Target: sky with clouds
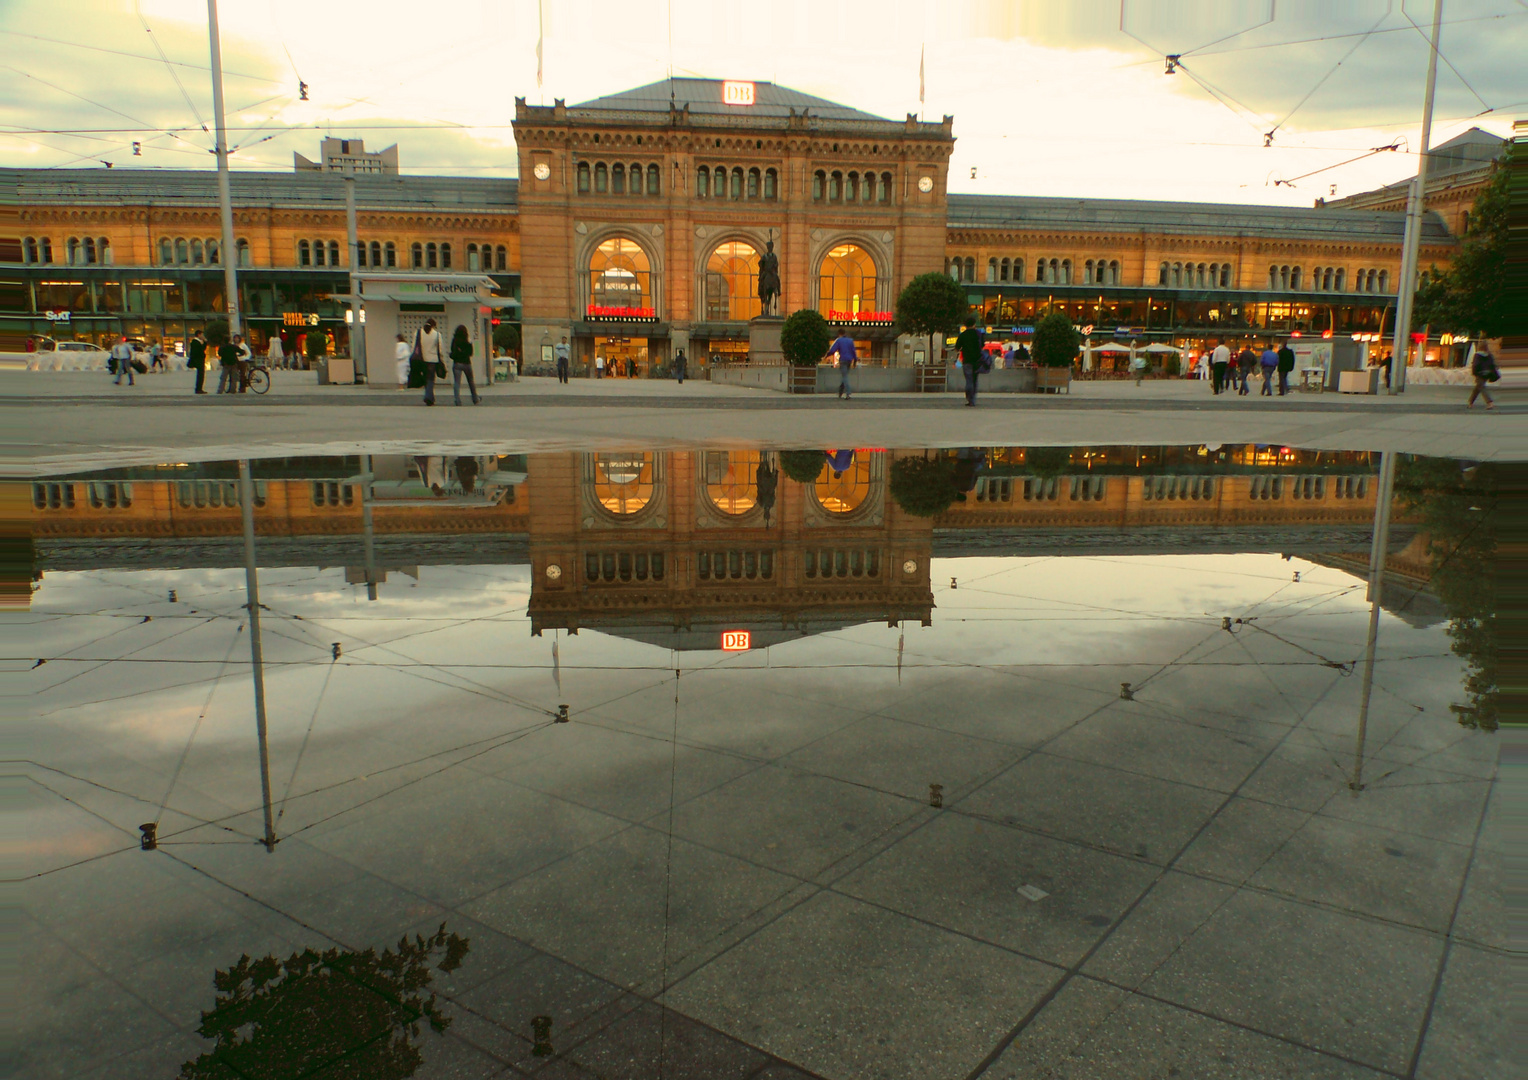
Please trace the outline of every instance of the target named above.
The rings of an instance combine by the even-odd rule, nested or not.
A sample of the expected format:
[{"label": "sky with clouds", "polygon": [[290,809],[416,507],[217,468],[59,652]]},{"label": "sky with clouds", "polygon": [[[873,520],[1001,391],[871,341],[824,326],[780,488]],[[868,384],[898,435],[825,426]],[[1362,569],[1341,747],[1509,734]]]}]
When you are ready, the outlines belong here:
[{"label": "sky with clouds", "polygon": [[[709,0],[458,0],[437,6],[381,0],[221,0],[220,17],[233,168],[286,171],[295,151],[314,156],[321,134],[363,138],[372,150],[398,142],[405,173],[514,176],[513,98],[575,103],[676,75],[770,80],[890,118],[918,110],[922,57],[925,118],[956,117],[951,191],[1293,204],[1365,190],[1414,173],[1432,6],[1427,0],[1072,0],[1066,4],[1009,0],[787,0],[747,4]],[[210,168],[212,114],[205,0],[18,0],[0,6],[7,56],[7,93],[0,97],[0,166]],[[1433,145],[1477,125],[1504,137],[1528,110],[1528,4],[1521,0],[1440,0],[1445,4]],[[1182,54],[1183,71],[1165,75],[1165,54]],[[1349,162],[1375,148],[1398,143],[1401,149]],[[537,39],[542,41],[544,85],[537,85]]]}]

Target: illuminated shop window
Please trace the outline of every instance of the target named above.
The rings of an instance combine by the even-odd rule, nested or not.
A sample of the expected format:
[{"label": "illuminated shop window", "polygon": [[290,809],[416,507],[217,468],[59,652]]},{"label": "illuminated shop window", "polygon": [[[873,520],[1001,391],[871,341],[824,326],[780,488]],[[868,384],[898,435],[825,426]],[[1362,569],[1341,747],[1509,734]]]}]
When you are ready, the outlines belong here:
[{"label": "illuminated shop window", "polygon": [[736,515],[745,514],[757,504],[756,480],[761,457],[758,451],[705,451],[703,467],[707,498],[720,512]]},{"label": "illuminated shop window", "polygon": [[590,304],[598,306],[636,308],[652,307],[651,275],[649,259],[644,251],[632,240],[621,238],[612,238],[599,245],[591,259],[589,271],[590,289]]},{"label": "illuminated shop window", "polygon": [[[878,311],[876,290],[877,280],[875,263],[868,253],[855,244],[844,244],[831,249],[823,259],[819,272],[819,311],[826,315],[830,312]],[[974,276],[974,261],[968,259],[968,272]]]},{"label": "illuminated shop window", "polygon": [[830,468],[824,468],[814,483],[814,494],[819,504],[830,513],[845,514],[853,513],[863,505],[871,490],[871,460],[869,454],[859,453],[847,469],[837,474]]},{"label": "illuminated shop window", "polygon": [[758,252],[749,244],[742,242],[730,242],[717,246],[708,260],[705,278],[706,319],[742,321],[754,318],[761,314],[761,305],[757,296]]},{"label": "illuminated shop window", "polygon": [[610,513],[624,516],[638,513],[650,503],[654,494],[654,455],[649,452],[639,453],[601,453],[594,456],[594,494],[599,503]]}]

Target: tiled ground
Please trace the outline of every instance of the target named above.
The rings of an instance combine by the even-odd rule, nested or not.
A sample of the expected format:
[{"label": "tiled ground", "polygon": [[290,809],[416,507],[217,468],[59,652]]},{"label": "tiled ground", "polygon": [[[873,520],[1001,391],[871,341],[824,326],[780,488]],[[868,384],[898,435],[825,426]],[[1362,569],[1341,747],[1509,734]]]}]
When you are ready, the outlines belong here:
[{"label": "tiled ground", "polygon": [[[220,571],[50,575],[28,615],[33,649],[118,660],[102,668],[51,662],[29,677],[36,695],[11,780],[19,953],[14,1076],[165,1077],[209,1046],[194,1033],[218,970],[248,955],[383,945],[445,924],[471,941],[464,965],[433,980],[451,1027],[420,1033],[421,1077],[988,1078],[1506,1077],[1510,1073],[1503,822],[1494,798],[1498,737],[1459,729],[1448,712],[1461,672],[1442,631],[1385,618],[1361,793],[1350,790],[1358,683],[1264,633],[1225,634],[1218,616],[1257,614],[1277,589],[1280,636],[1345,660],[1360,652],[1367,608],[1344,574],[1272,557],[1152,560],[956,560],[934,574],[982,584],[937,591],[934,627],[909,629],[899,676],[895,630],[872,624],[738,658],[684,656],[676,695],[671,654],[591,632],[561,640],[560,688],[549,674],[549,643],[526,634],[523,582],[484,567],[482,594],[423,583],[359,608],[333,571],[269,571],[267,649],[277,847],[265,852],[248,686],[238,662],[226,670],[239,575]],[[1049,608],[1045,619],[1002,612],[1021,593]],[[138,823],[160,818],[158,852],[137,850]],[[190,603],[224,618],[176,621]],[[571,724],[549,722],[561,701],[572,704]],[[532,1018],[551,1019],[538,1055]],[[334,639],[347,661],[327,669]]]}]

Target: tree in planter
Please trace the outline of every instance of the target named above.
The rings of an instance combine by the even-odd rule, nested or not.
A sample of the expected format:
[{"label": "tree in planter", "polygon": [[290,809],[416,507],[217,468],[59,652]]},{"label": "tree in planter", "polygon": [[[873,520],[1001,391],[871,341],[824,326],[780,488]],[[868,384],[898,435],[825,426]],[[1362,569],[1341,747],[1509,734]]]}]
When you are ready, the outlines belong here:
[{"label": "tree in planter", "polygon": [[812,309],[801,309],[791,314],[785,321],[781,330],[781,349],[788,363],[797,367],[815,367],[826,353],[832,341],[832,335],[827,323],[820,313]]},{"label": "tree in planter", "polygon": [[954,333],[959,327],[967,312],[967,303],[963,289],[945,273],[929,272],[914,277],[904,288],[896,300],[896,329],[901,333],[930,338],[929,360],[933,361],[938,352],[933,346],[934,335],[944,336]]},{"label": "tree in planter", "polygon": [[310,368],[320,359],[326,355],[327,349],[326,335],[315,330],[310,330],[305,336],[305,344],[304,349]]},{"label": "tree in planter", "polygon": [[957,492],[954,463],[944,456],[927,458],[899,458],[893,461],[890,474],[889,491],[896,504],[905,512],[916,517],[933,517],[947,509],[955,500]]},{"label": "tree in planter", "polygon": [[780,452],[780,469],[787,477],[801,484],[813,484],[822,471],[827,459],[822,450],[792,450]]},{"label": "tree in planter", "polygon": [[492,337],[493,345],[504,352],[513,354],[519,352],[521,345],[521,329],[519,325],[506,323],[493,328]]},{"label": "tree in planter", "polygon": [[1031,355],[1037,365],[1045,367],[1060,368],[1069,368],[1079,352],[1081,339],[1080,334],[1067,315],[1053,311],[1042,318],[1036,326],[1031,347]]}]

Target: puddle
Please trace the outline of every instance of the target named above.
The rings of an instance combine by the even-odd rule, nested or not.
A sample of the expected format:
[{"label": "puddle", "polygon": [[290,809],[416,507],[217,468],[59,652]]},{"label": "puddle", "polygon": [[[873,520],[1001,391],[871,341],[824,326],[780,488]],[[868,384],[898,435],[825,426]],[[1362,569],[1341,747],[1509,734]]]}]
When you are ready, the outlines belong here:
[{"label": "puddle", "polygon": [[[1508,1022],[1480,1031],[1465,1002],[1506,999],[1500,827],[1496,818],[1495,467],[1451,460],[1231,446],[578,452],[280,458],[122,469],[10,485],[30,536],[31,589],[10,584],[10,679],[17,701],[11,847],[26,997],[18,1075],[768,1077],[1211,1075],[1318,1074],[1358,1065],[1403,1074],[1419,1056],[1465,1076],[1505,1061]],[[1377,520],[1386,534],[1382,574],[1371,575]]]}]

